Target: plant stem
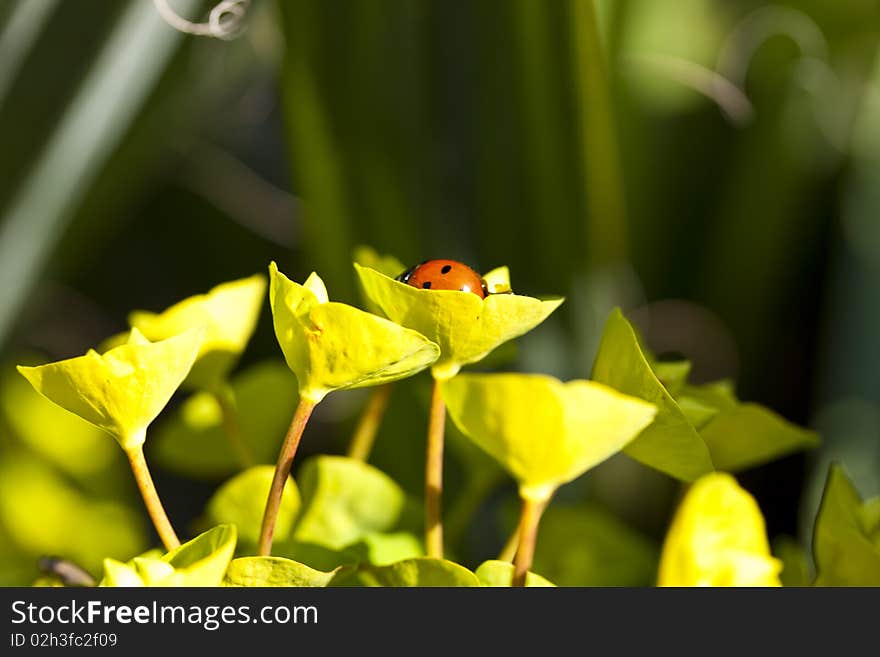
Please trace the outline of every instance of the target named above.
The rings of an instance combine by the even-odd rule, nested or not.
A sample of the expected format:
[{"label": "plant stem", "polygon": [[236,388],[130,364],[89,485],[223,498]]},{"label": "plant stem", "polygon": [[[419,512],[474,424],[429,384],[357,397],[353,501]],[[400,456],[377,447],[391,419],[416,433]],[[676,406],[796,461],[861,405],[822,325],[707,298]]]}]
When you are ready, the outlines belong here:
[{"label": "plant stem", "polygon": [[[497,559],[501,561],[513,562],[515,558],[520,540],[520,536],[522,524],[522,513],[519,521],[506,542]],[[539,507],[538,514],[542,515],[550,501],[549,497],[546,501],[538,503]]]},{"label": "plant stem", "polygon": [[144,457],[142,445],[125,450],[129,460],[133,474],[145,504],[147,511],[166,550],[170,551],[180,546],[180,542],[173,528],[163,507],[157,492]]},{"label": "plant stem", "polygon": [[425,542],[427,557],[443,558],[443,529],[441,519],[441,507],[445,419],[446,409],[440,390],[440,382],[434,378],[432,391],[427,438],[425,490],[425,527],[426,535]]},{"label": "plant stem", "polygon": [[301,398],[291,423],[283,442],[276,466],[263,517],[258,547],[258,556],[266,556],[270,554],[275,527],[285,484],[290,473],[293,460],[303,432],[316,403]]},{"label": "plant stem", "polygon": [[525,587],[527,574],[532,564],[539,522],[546,503],[538,502],[523,496],[521,514],[519,526],[519,543],[514,561],[514,573],[512,581],[512,587]]},{"label": "plant stem", "polygon": [[355,430],[348,452],[350,458],[366,462],[368,459],[375,441],[376,435],[389,402],[393,384],[387,383],[373,389]]},{"label": "plant stem", "polygon": [[252,454],[244,438],[234,405],[231,396],[234,393],[230,390],[213,393],[220,408],[223,428],[232,449],[235,453],[241,466],[245,468],[252,466],[255,462]]}]

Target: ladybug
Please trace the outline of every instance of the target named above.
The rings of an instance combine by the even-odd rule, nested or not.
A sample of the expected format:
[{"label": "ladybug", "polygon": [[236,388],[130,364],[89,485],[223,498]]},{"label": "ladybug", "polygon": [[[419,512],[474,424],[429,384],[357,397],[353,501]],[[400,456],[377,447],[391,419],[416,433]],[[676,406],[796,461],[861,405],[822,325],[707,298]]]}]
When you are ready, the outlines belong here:
[{"label": "ladybug", "polygon": [[488,293],[485,281],[478,273],[468,266],[457,261],[441,259],[425,261],[407,270],[398,276],[396,280],[421,289],[442,290],[454,290],[473,293],[484,299]]}]

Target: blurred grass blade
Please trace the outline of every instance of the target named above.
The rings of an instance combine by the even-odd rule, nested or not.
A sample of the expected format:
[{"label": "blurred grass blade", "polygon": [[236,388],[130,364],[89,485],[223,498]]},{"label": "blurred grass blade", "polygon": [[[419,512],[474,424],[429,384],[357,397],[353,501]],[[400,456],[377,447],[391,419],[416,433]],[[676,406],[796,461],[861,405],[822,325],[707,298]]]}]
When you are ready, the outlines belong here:
[{"label": "blurred grass blade", "polygon": [[617,141],[613,102],[611,95],[605,54],[601,42],[593,0],[571,0],[571,30],[575,85],[581,117],[581,134],[588,208],[588,222],[586,227],[588,260],[591,267],[623,262],[627,256],[627,232],[621,167]]},{"label": "blurred grass blade", "polygon": [[59,0],[21,0],[15,5],[0,34],[0,105],[2,105],[4,98],[18,71],[20,65],[37,39],[43,27],[57,4]]},{"label": "blurred grass blade", "polygon": [[[104,164],[118,145],[149,95],[183,36],[166,25],[149,2],[134,2],[126,9],[83,84],[34,168],[11,203],[0,226],[0,279],[15,282],[0,289],[0,343],[4,339],[54,246],[60,239],[70,218]],[[180,3],[181,12],[196,5],[195,1]]]}]

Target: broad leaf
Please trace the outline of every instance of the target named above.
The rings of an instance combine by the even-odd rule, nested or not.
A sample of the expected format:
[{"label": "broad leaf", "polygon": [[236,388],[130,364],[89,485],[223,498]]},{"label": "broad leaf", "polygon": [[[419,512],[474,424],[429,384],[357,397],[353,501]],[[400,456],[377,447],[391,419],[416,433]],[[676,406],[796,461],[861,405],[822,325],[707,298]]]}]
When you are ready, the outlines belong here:
[{"label": "broad leaf", "polygon": [[338,586],[403,587],[476,587],[481,585],[475,574],[462,566],[447,560],[424,557],[406,560],[385,566],[362,565],[348,577],[341,577],[333,583]]},{"label": "broad leaf", "polygon": [[654,422],[623,450],[632,458],[684,481],[691,481],[714,469],[710,454],[707,446],[679,406],[655,374],[639,343],[635,332],[620,310],[615,308],[607,321],[593,369],[592,378],[626,394],[649,401],[657,407],[657,415]]},{"label": "broad leaf", "polygon": [[719,411],[699,432],[709,448],[713,462],[719,470],[734,472],[770,461],[792,452],[817,446],[820,442],[817,434],[788,422],[773,412],[756,404],[746,403],[730,409]]},{"label": "broad leaf", "polygon": [[[481,564],[474,573],[480,582],[481,586],[492,587],[510,587],[512,582],[514,571],[514,565],[508,562],[495,560],[489,560]],[[540,576],[531,571],[526,574],[526,587],[555,587],[555,584]]]},{"label": "broad leaf", "polygon": [[601,384],[580,380],[565,383],[545,375],[509,374],[480,375],[462,374],[443,383],[442,391],[450,416],[461,431],[492,456],[518,481],[522,494],[543,501],[560,485],[574,479],[621,449],[652,421],[655,411],[651,404],[619,393]]},{"label": "broad leaf", "polygon": [[315,456],[303,463],[298,475],[302,498],[302,508],[293,532],[293,538],[299,542],[313,543],[338,550],[357,542],[372,532],[387,532],[396,528],[405,506],[405,494],[397,484],[380,470],[360,461],[338,456]]},{"label": "broad leaf", "polygon": [[134,311],[129,316],[129,324],[140,331],[149,339],[153,341],[165,339],[194,328],[204,328],[204,336],[195,362],[185,382],[188,387],[199,389],[217,391],[222,389],[231,370],[246,347],[256,326],[266,291],[266,278],[262,275],[255,275],[248,278],[224,283],[213,288],[208,293],[192,296],[177,303],[158,314],[145,311]]},{"label": "broad leaf", "polygon": [[[260,465],[245,470],[224,483],[213,495],[206,506],[205,520],[211,526],[228,523],[236,526],[238,534],[240,546],[253,547],[258,542],[265,505],[274,474],[274,466]],[[298,490],[292,478],[288,477],[281,501],[275,528],[276,534],[280,536],[287,536],[291,530],[300,506],[300,498]]]},{"label": "broad leaf", "polygon": [[780,586],[779,573],[782,568],[781,562],[771,556],[763,517],[757,504],[750,494],[739,486],[733,477],[724,473],[713,473],[703,477],[691,486],[677,509],[664,543],[659,567],[658,582],[659,586]]},{"label": "broad leaf", "polygon": [[817,572],[816,586],[880,586],[880,546],[878,546],[876,526],[872,527],[873,532],[869,533],[866,521],[876,512],[876,500],[863,505],[859,494],[840,466],[831,465],[816,523],[814,533],[813,549]]},{"label": "broad leaf", "polygon": [[301,397],[317,403],[331,390],[377,385],[410,376],[432,364],[439,356],[439,348],[422,335],[385,319],[348,305],[329,301],[322,281],[314,272],[303,286],[295,283],[280,273],[274,262],[270,265],[270,298],[276,335],[288,365],[297,377]]},{"label": "broad leaf", "polygon": [[197,353],[202,337],[202,330],[194,330],[151,344],[137,331],[133,329],[129,342],[102,355],[92,350],[83,356],[35,367],[18,367],[19,372],[29,380],[36,390],[60,406],[112,434],[125,450],[144,444],[147,427],[162,410],[188,373]]},{"label": "broad leaf", "polygon": [[[560,298],[545,300],[513,294],[491,294],[484,299],[473,293],[448,290],[423,290],[400,282],[373,269],[356,264],[355,268],[366,296],[390,319],[420,333],[440,346],[440,357],[432,367],[435,377],[444,379],[455,375],[462,365],[478,361],[501,344],[526,333],[542,322],[564,301]],[[494,274],[494,279],[500,279],[506,271]]]},{"label": "broad leaf", "polygon": [[232,560],[226,572],[223,585],[233,587],[326,587],[337,573],[335,572],[323,572],[294,561],[280,557],[244,557]]}]

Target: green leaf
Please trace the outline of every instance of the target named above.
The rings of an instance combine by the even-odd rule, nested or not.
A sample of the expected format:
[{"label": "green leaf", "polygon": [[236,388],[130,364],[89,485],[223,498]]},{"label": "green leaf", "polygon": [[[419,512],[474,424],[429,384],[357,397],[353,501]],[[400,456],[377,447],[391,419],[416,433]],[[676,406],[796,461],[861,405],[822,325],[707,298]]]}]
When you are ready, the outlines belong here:
[{"label": "green leaf", "polygon": [[635,331],[619,309],[615,309],[607,321],[593,369],[592,378],[621,392],[649,401],[657,407],[657,415],[653,423],[625,448],[625,452],[634,459],[684,481],[691,481],[714,469],[708,447],[675,401],[654,373],[638,341]]},{"label": "green leaf", "polygon": [[[380,254],[370,246],[360,245],[355,247],[352,260],[362,266],[376,270],[387,276],[395,278],[406,270],[406,266],[394,256],[387,254]],[[371,301],[364,291],[362,284],[358,281],[359,292],[365,307],[369,312],[380,316],[384,316],[380,307]]]},{"label": "green leaf", "polygon": [[128,558],[144,549],[148,545],[146,530],[141,513],[117,501],[86,496],[41,460],[22,452],[5,451],[0,462],[0,524],[3,528],[0,539],[7,539],[32,559],[48,554],[67,558],[93,572],[99,572],[104,557]]},{"label": "green leaf", "polygon": [[167,579],[162,580],[162,586],[220,586],[235,549],[237,535],[236,526],[227,524],[214,527],[163,556],[161,560],[174,568],[174,574]]},{"label": "green leaf", "polygon": [[[275,466],[261,465],[252,467],[240,473],[224,483],[213,495],[206,506],[205,515],[206,522],[210,526],[228,523],[236,526],[239,539],[239,545],[251,547],[258,543],[264,509],[274,475]],[[281,501],[275,529],[277,536],[287,536],[291,530],[300,507],[300,499],[299,492],[292,478],[288,477]]]},{"label": "green leaf", "polygon": [[448,378],[457,373],[461,366],[480,360],[501,344],[526,333],[542,322],[564,301],[561,297],[547,300],[513,294],[491,294],[484,299],[472,293],[449,290],[424,290],[402,283],[375,270],[355,263],[355,268],[366,296],[390,319],[420,333],[440,346],[440,357],[432,368],[437,378]]},{"label": "green leaf", "polygon": [[317,403],[331,390],[377,385],[410,376],[424,369],[438,358],[439,348],[422,335],[385,319],[345,304],[329,302],[323,282],[314,272],[303,286],[295,283],[280,273],[273,261],[270,266],[270,296],[276,335],[288,365],[297,377],[301,397]]},{"label": "green leaf", "polygon": [[[210,392],[195,393],[181,404],[173,415],[156,427],[149,446],[157,463],[180,474],[202,478],[217,478],[227,476],[241,469],[239,457],[233,450],[223,428],[222,412],[218,400]],[[291,408],[298,402],[296,381],[287,367],[279,361],[266,361],[252,366],[234,378],[231,385],[236,415],[244,439],[256,462],[268,464],[276,461],[279,444],[290,422]]]},{"label": "green leaf", "polygon": [[358,541],[372,532],[386,532],[396,528],[405,506],[405,494],[397,484],[380,470],[360,461],[344,457],[323,455],[310,458],[304,462],[298,474],[302,498],[302,510],[293,531],[293,538],[298,541],[317,544],[338,550]]},{"label": "green leaf", "polygon": [[[514,571],[514,565],[508,562],[495,560],[489,560],[481,564],[474,573],[480,581],[481,586],[490,587],[510,587],[512,582]],[[526,576],[526,587],[555,587],[555,584],[540,576],[530,571]]]},{"label": "green leaf", "polygon": [[192,296],[177,303],[158,314],[145,311],[134,311],[129,316],[129,324],[140,331],[151,341],[163,340],[194,328],[204,328],[204,336],[195,362],[185,382],[188,387],[204,390],[221,391],[231,370],[246,347],[256,327],[266,290],[266,278],[262,275],[255,275],[250,277],[217,285],[206,294]]},{"label": "green leaf", "polygon": [[513,374],[461,374],[443,383],[442,391],[450,416],[461,431],[492,456],[517,480],[524,495],[539,500],[546,499],[556,487],[575,478],[620,450],[651,422],[656,410],[651,404],[619,393],[599,383],[577,380],[566,383],[545,375]]},{"label": "green leaf", "polygon": [[724,473],[711,473],[701,478],[691,486],[677,509],[663,545],[658,574],[658,586],[780,586],[779,572],[783,569],[781,562],[771,556],[763,516],[754,498],[738,484],[731,475]]},{"label": "green leaf", "polygon": [[18,367],[19,372],[42,394],[60,406],[112,434],[125,450],[144,444],[147,427],[162,410],[188,373],[197,353],[202,336],[202,330],[191,330],[178,336],[154,343],[147,341],[137,330],[133,330],[128,343],[110,350],[102,355],[92,350],[83,356],[35,367]]},{"label": "green leaf", "polygon": [[671,395],[677,397],[686,383],[692,367],[691,361],[686,360],[679,361],[655,361],[651,364],[654,373],[659,380]]},{"label": "green leaf", "polygon": [[388,533],[372,532],[367,534],[357,542],[350,545],[346,548],[346,552],[357,556],[358,561],[380,566],[389,564],[408,559],[424,556],[425,552],[421,541],[413,533],[400,531]]},{"label": "green leaf", "polygon": [[323,572],[286,558],[270,556],[271,557],[246,557],[233,559],[228,568],[224,580],[224,586],[237,587],[326,587],[336,575],[336,571],[328,572]]},{"label": "green leaf", "polygon": [[447,560],[423,557],[401,561],[385,566],[362,565],[348,577],[344,577],[334,582],[334,585],[343,586],[393,587],[476,587],[481,585],[475,574],[462,566]]},{"label": "green leaf", "polygon": [[755,404],[746,403],[719,412],[700,430],[700,434],[710,450],[712,461],[719,470],[734,472],[765,463],[797,450],[816,447],[819,443],[818,434],[790,423],[768,409]]},{"label": "green leaf", "polygon": [[[866,533],[865,516],[870,515],[876,503],[872,501],[864,506],[857,491],[840,466],[831,465],[815,527],[813,548],[817,572],[816,586],[880,586],[880,550],[875,537]],[[867,505],[869,512],[864,510]]]},{"label": "green leaf", "polygon": [[236,540],[236,528],[232,525],[223,525],[213,528],[160,557],[151,552],[137,557],[125,563],[110,559],[104,560],[104,576],[99,586],[198,587],[208,587],[221,586],[235,550]]},{"label": "green leaf", "polygon": [[638,532],[629,527],[607,511],[593,504],[573,506],[552,503],[542,516],[533,564],[533,568],[560,586],[652,586],[656,580],[656,566],[660,547]]}]

